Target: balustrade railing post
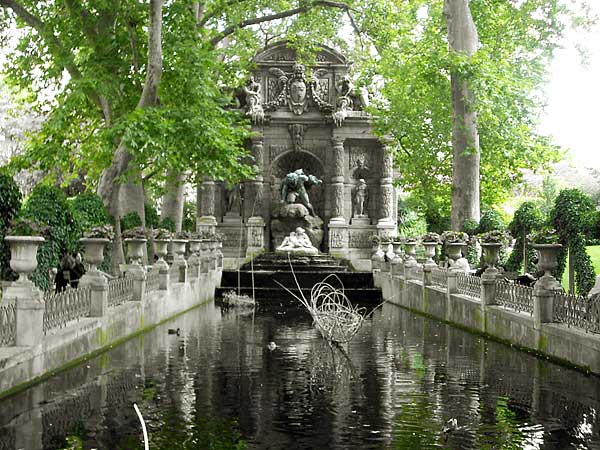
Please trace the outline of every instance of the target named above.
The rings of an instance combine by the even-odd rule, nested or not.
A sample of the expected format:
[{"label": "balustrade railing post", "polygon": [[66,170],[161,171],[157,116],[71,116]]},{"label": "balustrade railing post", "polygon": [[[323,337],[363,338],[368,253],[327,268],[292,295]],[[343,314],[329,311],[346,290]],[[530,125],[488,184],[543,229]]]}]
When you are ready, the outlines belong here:
[{"label": "balustrade railing post", "polygon": [[170,269],[168,265],[164,265],[166,266],[161,266],[159,269],[159,290],[164,291],[168,291],[170,287]]},{"label": "balustrade railing post", "polygon": [[485,309],[486,306],[496,304],[496,292],[497,288],[496,281],[498,277],[498,270],[490,270],[489,268],[482,274],[481,281],[481,295],[480,295],[482,306]]},{"label": "balustrade railing post", "polygon": [[42,292],[38,289],[30,282],[22,283],[16,280],[13,285],[6,289],[4,297],[6,301],[15,301],[15,346],[35,346],[42,342],[44,335],[44,313],[45,307]]},{"label": "balustrade railing post", "polygon": [[423,286],[430,286],[433,284],[432,281],[432,270],[436,267],[435,265],[427,264],[423,264],[423,276],[422,280],[423,282]]},{"label": "balustrade railing post", "polygon": [[[533,292],[533,307],[534,329],[540,330],[543,323],[549,323],[553,322],[553,311],[555,291],[557,288],[557,282],[553,277],[546,275],[538,280],[535,284]],[[546,276],[551,279],[543,280]]]},{"label": "balustrade railing post", "polygon": [[90,310],[89,317],[102,317],[106,315],[108,308],[108,283],[105,277],[103,275],[101,278],[87,283],[91,290]]},{"label": "balustrade railing post", "polygon": [[448,296],[449,296],[458,292],[457,278],[458,272],[456,271],[449,270],[447,274],[447,290]]},{"label": "balustrade railing post", "polygon": [[133,279],[133,296],[132,301],[142,301],[145,295],[146,289],[147,272],[143,266],[137,265],[130,265],[126,275]]}]

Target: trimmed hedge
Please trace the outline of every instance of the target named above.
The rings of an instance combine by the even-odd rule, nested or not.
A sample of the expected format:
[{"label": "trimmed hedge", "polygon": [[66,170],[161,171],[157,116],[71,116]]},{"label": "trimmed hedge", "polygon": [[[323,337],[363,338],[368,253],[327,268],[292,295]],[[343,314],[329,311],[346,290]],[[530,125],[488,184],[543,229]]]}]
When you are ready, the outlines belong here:
[{"label": "trimmed hedge", "polygon": [[595,273],[589,256],[586,252],[585,245],[586,238],[592,235],[597,213],[594,204],[589,196],[578,189],[565,189],[560,191],[551,214],[551,218],[554,228],[558,231],[559,241],[563,246],[559,255],[559,266],[555,274],[556,278],[560,280],[565,269],[566,263],[567,249],[573,261],[575,275],[574,283],[576,292],[581,295],[587,295],[595,283]]},{"label": "trimmed hedge", "polygon": [[10,250],[8,245],[4,239],[11,222],[20,210],[22,197],[19,189],[14,180],[11,176],[0,172],[0,276],[2,280],[15,280],[17,277],[10,267]]},{"label": "trimmed hedge", "polygon": [[507,271],[520,272],[523,265],[524,252],[527,251],[527,267],[523,267],[523,272],[536,273],[535,260],[535,253],[532,247],[527,244],[526,236],[533,231],[541,228],[544,224],[544,217],[539,207],[534,202],[528,201],[521,204],[521,206],[517,209],[509,226],[509,230],[516,241],[512,252],[506,264]]}]

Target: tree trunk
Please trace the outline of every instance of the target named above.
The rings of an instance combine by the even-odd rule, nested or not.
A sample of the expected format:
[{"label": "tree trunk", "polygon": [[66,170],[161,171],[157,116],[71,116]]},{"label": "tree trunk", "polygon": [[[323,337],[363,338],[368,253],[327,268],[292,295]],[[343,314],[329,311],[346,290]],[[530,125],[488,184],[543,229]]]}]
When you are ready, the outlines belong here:
[{"label": "tree trunk", "polygon": [[[104,171],[99,183],[98,192],[113,217],[117,220],[126,213],[136,211],[142,220],[142,224],[145,224],[144,204],[145,197],[139,168],[129,167],[134,158],[122,141],[116,149],[111,166]],[[145,83],[137,107],[142,108],[156,105],[158,100],[158,91],[162,74],[162,47],[161,43],[162,29],[162,9],[164,0],[150,0],[150,20],[148,32],[148,62]],[[122,252],[115,251],[113,257],[119,259],[114,264],[122,263]],[[123,182],[119,179],[129,170],[131,174],[129,181]],[[115,248],[119,246],[122,242],[115,242]]]},{"label": "tree trunk", "polygon": [[[480,220],[480,184],[479,180],[480,160],[479,138],[476,124],[477,114],[472,108],[473,94],[467,81],[459,73],[451,73],[451,80],[453,115],[453,130],[452,134],[453,156],[453,172],[451,225],[453,230],[460,230],[467,219]],[[476,52],[478,44],[478,35],[469,8],[469,0],[445,0],[444,13],[447,22],[449,45],[451,51],[463,54],[470,57]]]},{"label": "tree trunk", "polygon": [[173,220],[175,224],[175,231],[177,232],[181,231],[182,227],[184,203],[185,175],[171,171],[170,170],[167,177],[166,188],[167,190],[162,198],[161,219],[169,218]]}]

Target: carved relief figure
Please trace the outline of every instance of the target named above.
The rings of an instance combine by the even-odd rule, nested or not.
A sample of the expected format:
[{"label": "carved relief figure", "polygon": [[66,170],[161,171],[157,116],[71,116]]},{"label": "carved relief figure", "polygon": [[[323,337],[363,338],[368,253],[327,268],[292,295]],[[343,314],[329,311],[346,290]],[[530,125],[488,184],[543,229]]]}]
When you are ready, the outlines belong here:
[{"label": "carved relief figure", "polygon": [[365,213],[368,197],[368,188],[365,179],[359,179],[358,183],[354,189],[353,195],[354,217],[368,217]]},{"label": "carved relief figure", "polygon": [[353,102],[351,96],[354,86],[349,76],[346,75],[336,82],[336,89],[338,93],[337,104],[337,110],[331,115],[336,126],[340,127],[347,116],[347,112],[352,110],[353,106]]},{"label": "carved relief figure", "polygon": [[225,193],[226,197],[226,212],[228,212],[240,214],[242,210],[243,190],[243,183],[239,183],[229,189],[226,189]]},{"label": "carved relief figure", "polygon": [[295,171],[288,173],[282,183],[281,190],[281,202],[288,204],[292,204],[298,202],[304,205],[308,210],[312,216],[316,216],[308,195],[307,189],[315,185],[319,185],[323,181],[312,175],[305,175],[302,168]]},{"label": "carved relief figure", "polygon": [[289,124],[288,128],[292,138],[293,148],[296,151],[303,151],[303,144],[304,134],[306,130],[307,126],[300,124]]},{"label": "carved relief figure", "polygon": [[242,88],[246,98],[247,114],[251,119],[253,123],[259,125],[263,123],[264,119],[264,111],[261,102],[261,85],[255,80],[254,76],[251,76],[246,85]]},{"label": "carved relief figure", "polygon": [[282,252],[288,252],[304,254],[317,254],[318,250],[313,246],[310,239],[302,227],[298,227],[285,237],[281,245],[275,251]]}]

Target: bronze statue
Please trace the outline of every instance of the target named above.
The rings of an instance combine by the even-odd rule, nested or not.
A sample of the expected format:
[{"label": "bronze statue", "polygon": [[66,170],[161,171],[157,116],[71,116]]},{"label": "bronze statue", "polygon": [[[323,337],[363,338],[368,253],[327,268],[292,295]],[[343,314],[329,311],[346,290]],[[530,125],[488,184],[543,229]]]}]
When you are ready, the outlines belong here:
[{"label": "bronze statue", "polygon": [[281,201],[287,204],[300,203],[304,205],[312,216],[315,216],[314,208],[310,202],[307,190],[311,187],[316,185],[320,185],[323,182],[314,175],[306,175],[301,168],[295,171],[288,173],[282,183],[281,190]]}]

